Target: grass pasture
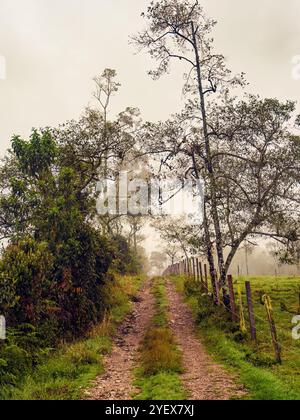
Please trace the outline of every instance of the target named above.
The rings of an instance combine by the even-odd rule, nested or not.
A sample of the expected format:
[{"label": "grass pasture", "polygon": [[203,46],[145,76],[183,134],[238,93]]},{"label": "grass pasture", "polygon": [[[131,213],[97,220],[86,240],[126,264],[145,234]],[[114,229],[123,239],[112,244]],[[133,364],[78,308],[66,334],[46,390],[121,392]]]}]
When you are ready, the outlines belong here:
[{"label": "grass pasture", "polygon": [[[300,278],[290,277],[250,277],[257,326],[258,346],[252,343],[250,338],[246,300],[246,296],[244,284],[246,279],[241,277],[234,279],[234,286],[237,293],[238,285],[241,285],[244,309],[248,331],[246,336],[239,331],[239,325],[235,325],[231,322],[231,318],[224,308],[218,308],[213,305],[210,297],[205,296],[201,291],[198,284],[191,280],[187,280],[182,277],[174,277],[178,290],[185,294],[188,302],[193,309],[198,321],[199,335],[206,344],[208,349],[216,358],[230,370],[234,370],[239,376],[241,381],[249,390],[249,398],[261,400],[300,400],[300,340],[292,339],[293,319],[299,312]],[[278,339],[282,349],[282,364],[276,363],[274,353],[266,311],[261,299],[266,293],[271,297],[273,309],[278,335]]]},{"label": "grass pasture", "polygon": [[[300,314],[299,300],[300,288],[300,278],[290,277],[254,277],[250,278],[254,303],[259,347],[259,351],[269,357],[273,357],[274,351],[271,339],[269,325],[267,321],[266,310],[262,302],[262,295],[267,294],[271,297],[278,338],[280,344],[282,349],[282,355],[283,363],[273,365],[271,370],[287,384],[299,392],[300,398],[300,340],[293,339],[292,334],[292,330],[295,326],[292,322],[294,317]],[[246,303],[246,298],[244,286],[245,278],[240,278],[236,280],[236,285],[240,283],[243,293],[243,299],[246,318],[248,320],[248,315]]]}]

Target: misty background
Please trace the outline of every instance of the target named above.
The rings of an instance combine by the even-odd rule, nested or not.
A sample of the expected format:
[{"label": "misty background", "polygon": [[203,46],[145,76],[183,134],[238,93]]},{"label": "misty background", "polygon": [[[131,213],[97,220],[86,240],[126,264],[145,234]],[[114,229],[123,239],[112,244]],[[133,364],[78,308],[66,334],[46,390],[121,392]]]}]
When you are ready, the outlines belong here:
[{"label": "misty background", "polygon": [[[0,55],[6,59],[6,80],[0,80],[0,157],[4,156],[13,133],[28,137],[33,127],[55,126],[69,119],[77,118],[92,99],[93,77],[108,67],[117,70],[122,87],[112,103],[112,114],[117,113],[127,106],[139,107],[144,120],[154,121],[167,119],[171,114],[180,110],[184,100],[181,89],[185,67],[174,64],[172,75],[155,82],[146,73],[153,64],[146,54],[137,54],[129,43],[129,37],[145,25],[140,16],[150,2],[143,0],[34,0],[0,0]],[[208,14],[219,22],[214,31],[216,50],[224,54],[233,72],[245,72],[250,85],[248,91],[258,93],[263,97],[298,100],[300,89],[300,81],[292,77],[292,58],[300,53],[300,0],[253,0],[249,2],[234,0],[201,0]],[[273,259],[267,246],[262,246],[247,257],[252,274],[296,274],[298,267],[278,267]],[[159,238],[152,229],[147,228],[145,246],[148,252],[156,249]],[[245,255],[242,249],[233,266],[233,272],[239,270],[246,275]]]}]

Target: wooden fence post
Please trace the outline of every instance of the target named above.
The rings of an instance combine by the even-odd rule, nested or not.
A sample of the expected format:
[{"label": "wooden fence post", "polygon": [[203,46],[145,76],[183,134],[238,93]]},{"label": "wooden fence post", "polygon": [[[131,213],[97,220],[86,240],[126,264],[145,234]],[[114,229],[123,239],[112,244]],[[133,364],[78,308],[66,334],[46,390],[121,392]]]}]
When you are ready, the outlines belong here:
[{"label": "wooden fence post", "polygon": [[233,322],[237,322],[238,321],[237,310],[235,299],[235,294],[233,286],[233,280],[232,275],[228,275],[227,279],[228,281],[229,292],[230,300],[230,305],[232,320]]},{"label": "wooden fence post", "polygon": [[264,303],[266,308],[268,320],[270,327],[271,336],[274,348],[276,361],[279,363],[282,363],[281,352],[281,348],[278,339],[275,321],[273,315],[273,311],[271,299],[267,294],[263,298]]},{"label": "wooden fence post", "polygon": [[239,307],[239,312],[240,324],[240,328],[241,332],[246,333],[247,331],[245,318],[244,313],[244,308],[243,303],[241,286],[239,285],[238,284],[238,289]]},{"label": "wooden fence post", "polygon": [[250,323],[251,335],[252,342],[253,340],[256,344],[257,342],[257,334],[255,316],[253,302],[251,286],[251,283],[248,281],[247,280],[245,284],[246,288],[246,290],[248,309]]}]

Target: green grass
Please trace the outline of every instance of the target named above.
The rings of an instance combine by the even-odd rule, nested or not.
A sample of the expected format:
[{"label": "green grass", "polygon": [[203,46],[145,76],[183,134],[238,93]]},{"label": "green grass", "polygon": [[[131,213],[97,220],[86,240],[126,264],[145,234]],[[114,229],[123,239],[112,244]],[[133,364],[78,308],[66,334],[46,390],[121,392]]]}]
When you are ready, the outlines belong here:
[{"label": "green grass", "polygon": [[95,327],[89,334],[87,338],[76,343],[66,345],[56,351],[41,364],[16,387],[3,389],[0,390],[0,400],[74,400],[81,399],[83,395],[83,390],[89,387],[92,380],[105,371],[102,364],[103,356],[111,351],[112,347],[112,337],[117,327],[122,321],[131,309],[132,299],[136,294],[140,287],[142,281],[142,277],[119,277],[115,283],[107,286],[105,292],[108,308],[109,308],[102,323]]},{"label": "green grass", "polygon": [[168,401],[185,400],[186,398],[186,394],[182,387],[179,375],[175,373],[169,372],[161,372],[154,375],[148,377],[142,378],[136,381],[136,386],[140,387],[141,391],[138,395],[134,397],[135,400],[152,401],[170,400]]},{"label": "green grass", "polygon": [[[290,277],[283,277],[279,278],[269,277],[255,277],[250,278],[252,289],[257,326],[259,345],[260,352],[267,354],[273,357],[274,352],[270,335],[269,326],[267,322],[265,307],[261,303],[261,299],[262,295],[267,294],[271,297],[279,342],[282,347],[282,353],[283,363],[272,366],[271,371],[292,390],[298,393],[298,397],[300,400],[300,340],[297,341],[292,338],[292,318],[299,313],[300,278]],[[243,287],[245,279],[239,278],[236,283],[242,285],[244,306],[246,304],[246,298]],[[248,315],[246,310],[246,319],[248,319]]]},{"label": "green grass", "polygon": [[141,391],[133,398],[137,400],[185,400],[187,396],[185,391],[181,383],[180,376],[183,372],[182,363],[182,356],[176,345],[174,337],[168,325],[167,309],[168,305],[166,294],[165,284],[163,279],[155,279],[152,291],[155,298],[156,306],[156,312],[151,324],[147,330],[141,345],[141,364],[136,373],[136,379],[135,384]]},{"label": "green grass", "polygon": [[[224,309],[213,307],[210,300],[199,291],[199,286],[191,281],[186,282],[181,276],[174,279],[179,291],[185,294],[188,302],[197,317],[199,337],[204,341],[209,351],[214,355],[216,359],[238,375],[241,381],[249,391],[248,399],[267,400],[300,400],[300,342],[291,339],[292,326],[291,321],[293,316],[298,310],[298,293],[300,282],[300,278],[283,278],[277,279],[270,277],[261,277],[251,278],[254,300],[255,313],[257,317],[258,342],[258,348],[250,342],[249,333],[245,336],[240,333],[237,325],[233,325]],[[275,319],[278,331],[279,340],[282,346],[283,363],[281,365],[275,362],[274,353],[265,309],[261,302],[261,296],[266,293],[272,298]],[[244,287],[244,278],[235,280],[235,288],[239,284]],[[246,297],[242,286],[244,306],[246,304]],[[247,319],[246,305],[245,314]],[[292,313],[287,312],[285,308]]]},{"label": "green grass", "polygon": [[166,295],[166,287],[163,279],[156,279],[154,284],[152,288],[152,292],[155,298],[155,300],[156,312],[154,317],[152,323],[153,324],[158,327],[163,327],[167,328],[168,326],[168,320],[167,316],[168,302]]},{"label": "green grass", "polygon": [[37,367],[31,375],[27,376],[24,382],[19,388],[15,388],[8,390],[7,399],[16,400],[70,400],[79,399],[81,395],[81,390],[89,385],[89,381],[103,372],[102,357],[102,351],[105,347],[109,352],[110,346],[110,342],[104,338],[103,341],[100,337],[97,339],[89,339],[67,347],[63,348],[44,363]]}]

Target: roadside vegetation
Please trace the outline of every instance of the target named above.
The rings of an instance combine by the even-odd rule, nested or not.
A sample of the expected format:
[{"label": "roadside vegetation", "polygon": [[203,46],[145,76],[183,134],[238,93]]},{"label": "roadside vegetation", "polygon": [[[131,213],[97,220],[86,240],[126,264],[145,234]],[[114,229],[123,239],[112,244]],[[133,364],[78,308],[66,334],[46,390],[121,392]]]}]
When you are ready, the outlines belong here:
[{"label": "roadside vegetation", "polygon": [[[131,109],[124,110],[117,121],[108,121],[104,110],[89,107],[77,122],[70,121],[57,128],[33,129],[28,139],[13,135],[10,149],[0,165],[0,239],[6,241],[0,252],[0,315],[5,317],[7,329],[7,339],[0,342],[0,398],[10,398],[12,389],[20,387],[29,375],[36,375],[37,380],[49,384],[49,395],[34,392],[36,381],[33,377],[33,392],[28,388],[29,396],[50,398],[55,395],[56,384],[61,391],[65,386],[65,396],[73,387],[73,380],[92,374],[99,368],[99,353],[95,353],[95,349],[100,346],[98,339],[79,343],[112,312],[116,320],[123,318],[123,304],[115,304],[115,299],[122,298],[123,292],[116,278],[121,275],[136,275],[142,272],[145,259],[142,249],[138,248],[137,228],[130,227],[131,216],[113,217],[97,213],[98,192],[96,187],[98,180],[116,174],[134,143],[135,112]],[[106,112],[109,106],[111,94],[117,92],[119,84],[115,81],[116,73],[112,70],[105,70],[95,81],[98,93],[106,96]],[[53,358],[56,349],[59,353]]]},{"label": "roadside vegetation", "polygon": [[[117,276],[115,280],[104,288],[105,314],[102,322],[97,325],[87,333],[85,338],[70,344],[61,345],[56,351],[48,349],[48,355],[44,354],[37,366],[19,380],[15,385],[7,385],[0,388],[0,399],[25,400],[77,400],[84,397],[83,390],[88,388],[92,379],[104,372],[102,360],[104,355],[108,354],[112,349],[112,339],[117,327],[131,310],[132,303],[143,281],[143,276]],[[9,360],[10,364],[14,363],[16,376],[19,370],[23,373],[26,371],[24,364],[28,354],[15,346],[15,360]],[[11,365],[11,372],[14,372]]]},{"label": "roadside vegetation", "polygon": [[180,375],[183,371],[182,362],[182,356],[176,345],[174,337],[168,325],[166,289],[165,279],[153,279],[153,284],[152,291],[155,297],[156,305],[156,313],[144,336],[140,351],[140,366],[136,373],[137,379],[135,385],[140,389],[140,393],[134,397],[137,400],[184,400],[187,396],[180,379]]},{"label": "roadside vegetation", "polygon": [[[76,120],[66,121],[58,127],[35,128],[28,137],[13,135],[10,147],[0,165],[0,289],[0,316],[6,318],[7,339],[0,343],[0,399],[78,399],[81,386],[86,386],[91,378],[101,371],[101,356],[110,350],[110,336],[117,322],[121,322],[130,307],[130,294],[121,276],[135,276],[151,270],[163,271],[167,255],[173,264],[183,256],[200,255],[206,259],[209,273],[214,283],[223,288],[238,250],[263,238],[277,243],[274,255],[278,262],[297,266],[300,262],[299,178],[300,170],[300,118],[296,102],[249,95],[244,73],[232,75],[224,56],[214,50],[213,33],[216,22],[207,16],[198,0],[153,0],[142,15],[145,29],[131,38],[138,51],[146,50],[156,64],[149,73],[155,80],[172,70],[172,63],[181,62],[184,79],[183,91],[184,103],[177,113],[164,121],[142,121],[139,109],[128,106],[122,110],[111,109],[111,101],[121,87],[114,69],[106,69],[94,79],[93,101]],[[243,381],[256,398],[292,399],[299,395],[299,362],[293,351],[300,347],[290,339],[290,315],[298,311],[297,293],[290,280],[254,279],[257,316],[264,316],[260,298],[266,289],[273,298],[281,343],[287,348],[282,367],[274,363],[266,324],[259,324],[259,351],[250,344],[247,337],[232,323],[224,309],[215,309],[194,283],[179,278],[178,283],[195,309],[201,333],[211,349],[232,368],[238,368]],[[180,381],[182,369],[181,357],[168,324],[165,285],[160,279],[154,281],[153,290],[156,300],[156,314],[145,335],[141,348],[141,365],[137,375],[137,384],[141,390],[136,399],[182,399],[186,397]],[[189,209],[185,208],[178,219],[166,217],[164,206],[173,197],[179,210],[181,201],[177,195],[187,182],[194,188],[187,195],[198,197],[202,204],[202,217],[186,217]],[[161,232],[162,245],[169,247],[165,253],[152,252],[150,267],[141,244],[148,233],[148,220]],[[115,192],[110,194],[109,183],[114,182]],[[143,200],[151,190],[151,200]],[[124,182],[122,173],[129,175]]]},{"label": "roadside vegetation", "polygon": [[[299,357],[299,351],[300,343],[292,339],[291,333],[292,327],[291,319],[297,312],[297,299],[300,282],[300,278],[283,278],[277,279],[269,277],[250,278],[254,291],[255,309],[257,317],[258,341],[258,348],[251,342],[248,334],[241,333],[239,326],[231,322],[231,318],[224,308],[219,308],[213,305],[211,298],[200,291],[199,284],[191,280],[187,280],[181,276],[176,276],[174,280],[179,291],[184,294],[188,303],[193,310],[196,317],[199,337],[206,345],[208,350],[215,356],[216,360],[232,371],[236,373],[249,392],[247,398],[261,400],[300,400]],[[261,297],[266,291],[270,294],[273,301],[274,315],[278,329],[279,341],[282,346],[283,364],[276,363],[270,335],[269,327],[266,321],[265,309],[261,302]],[[292,312],[288,313],[283,305],[283,301]],[[244,279],[240,278],[235,284],[242,283]]]}]

